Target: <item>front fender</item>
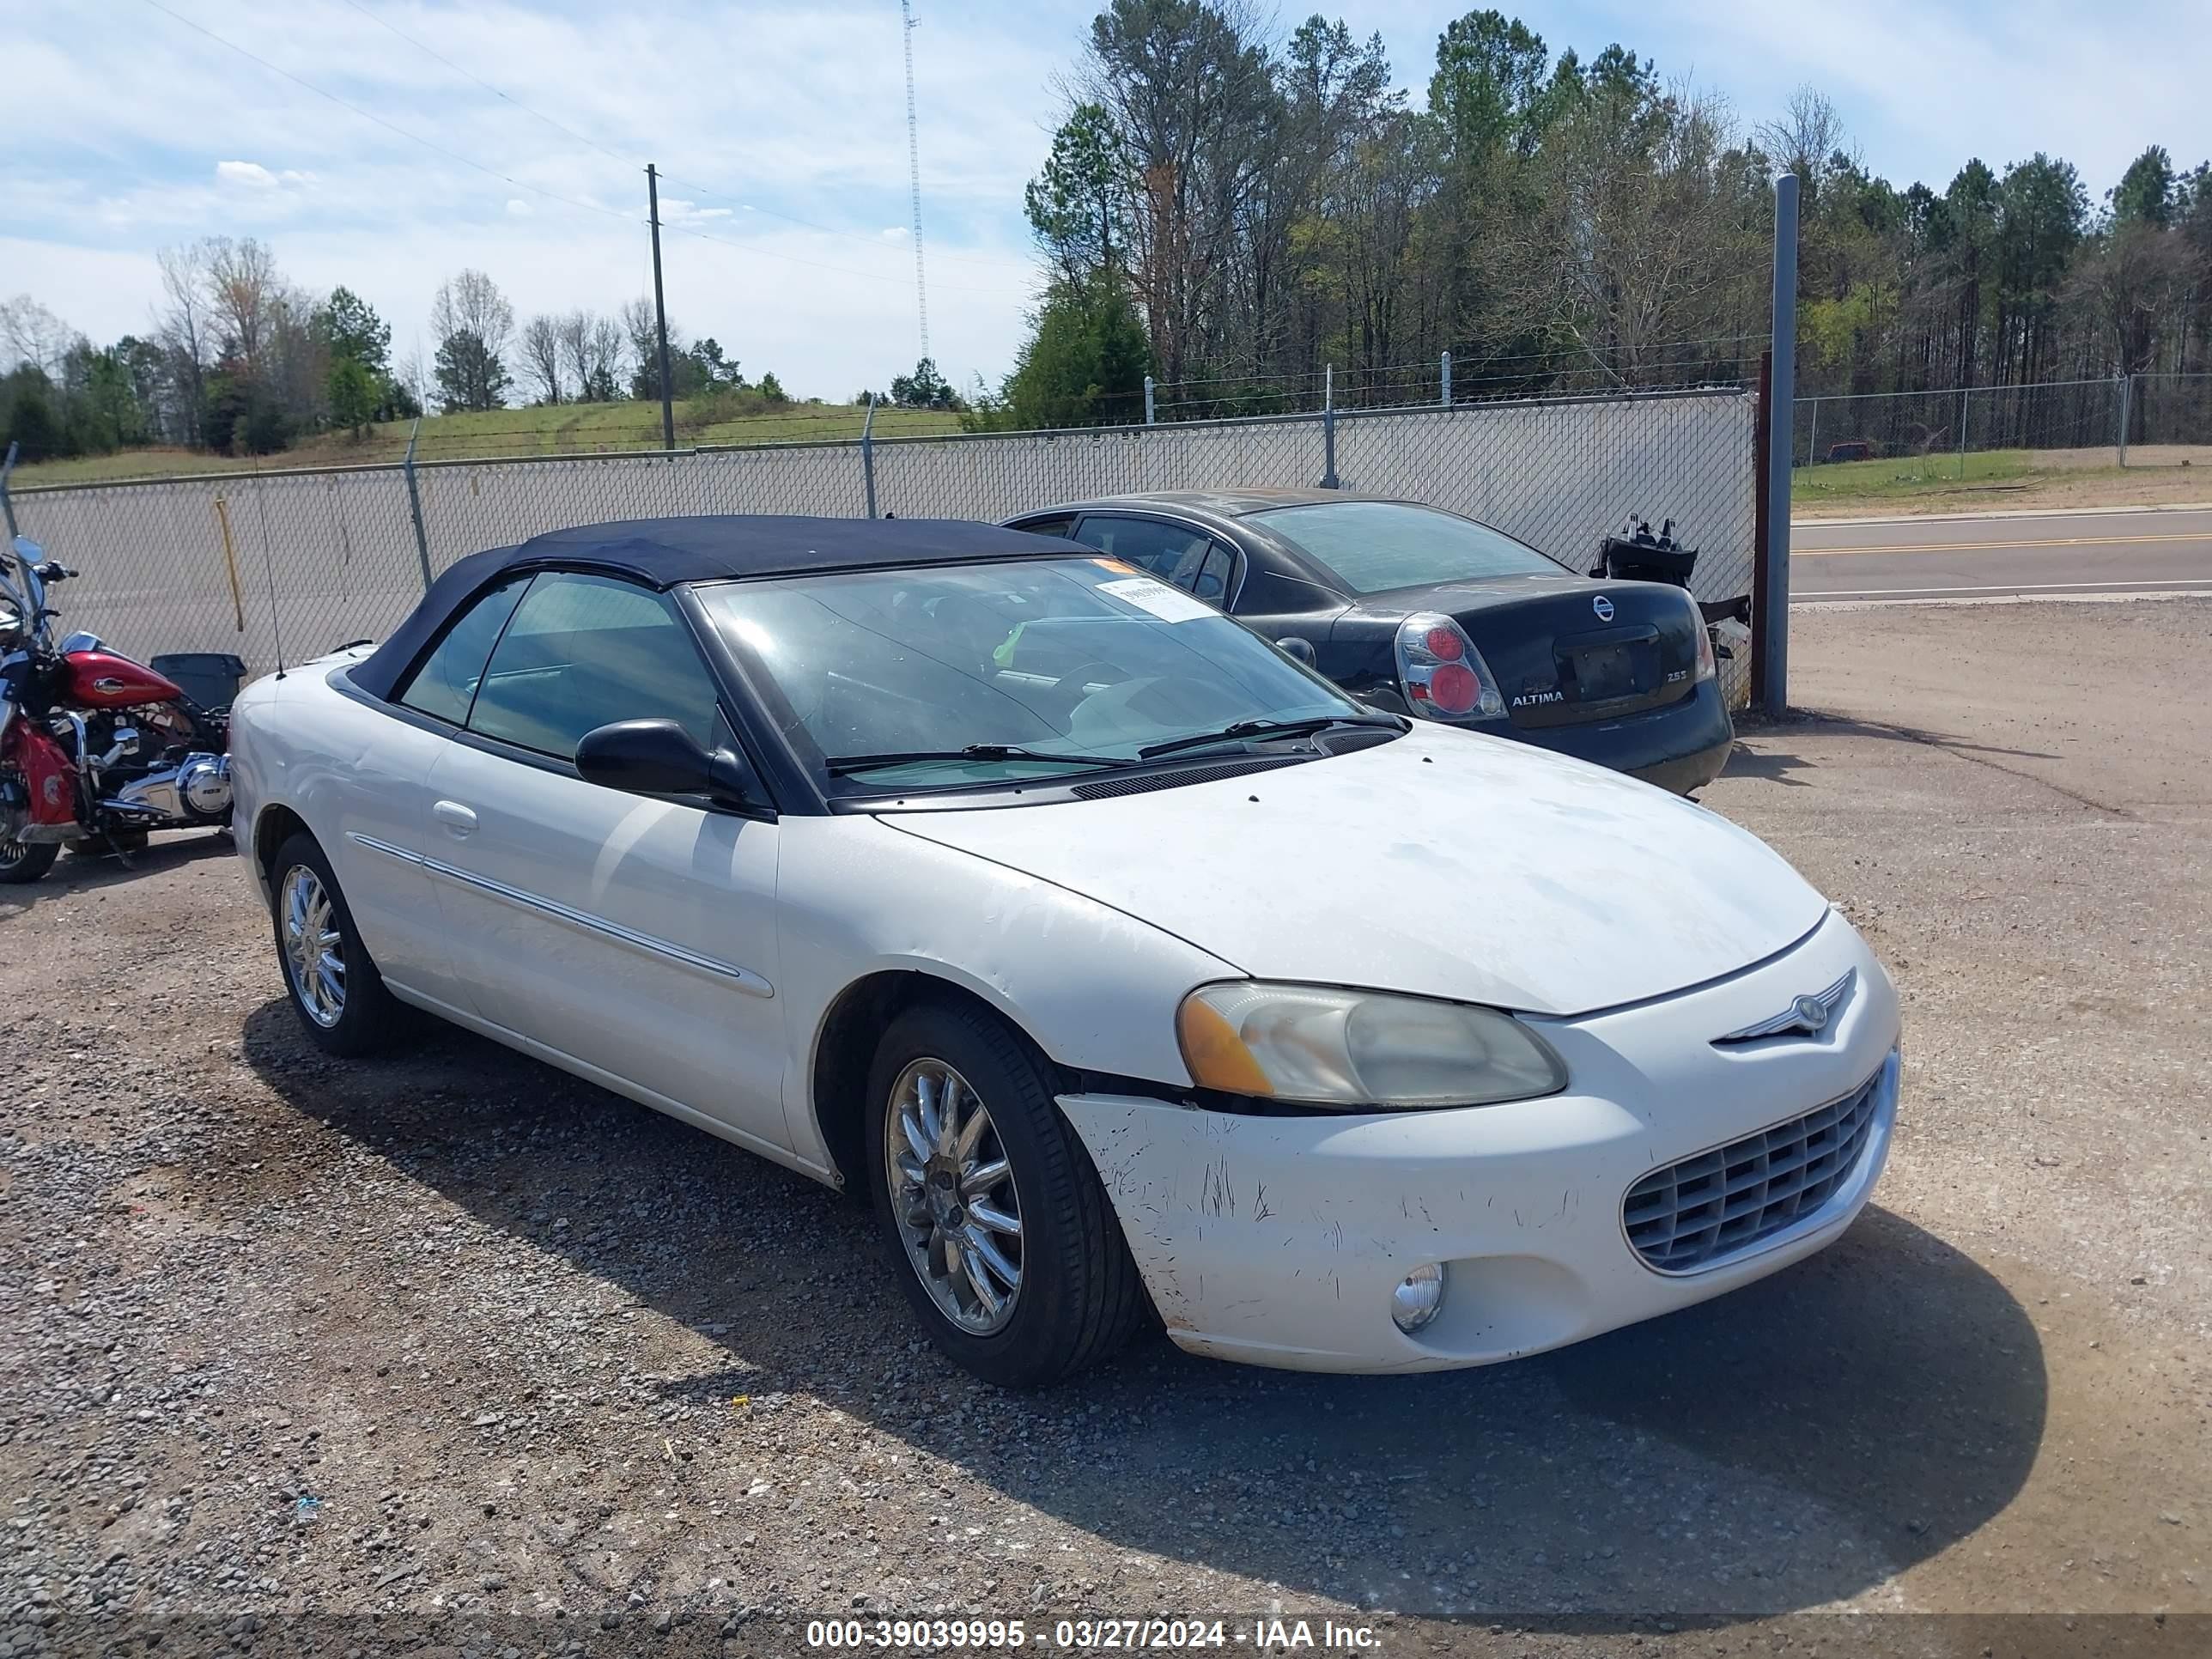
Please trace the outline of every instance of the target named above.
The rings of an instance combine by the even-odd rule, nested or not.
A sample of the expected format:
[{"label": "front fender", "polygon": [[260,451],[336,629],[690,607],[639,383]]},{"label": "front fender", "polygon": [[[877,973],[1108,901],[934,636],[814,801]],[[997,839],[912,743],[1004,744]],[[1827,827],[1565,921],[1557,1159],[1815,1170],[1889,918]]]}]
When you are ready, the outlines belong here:
[{"label": "front fender", "polygon": [[794,1138],[820,1135],[812,1090],[817,1050],[828,1013],[848,988],[875,973],[920,972],[969,991],[1025,1034],[1059,1065],[1186,1086],[1190,1080],[1176,1038],[1175,1015],[1182,996],[1199,983],[1242,976],[1236,967],[1153,926],[1039,878],[902,831],[890,818],[845,815],[784,818],[779,825],[780,988],[786,1002],[787,1100],[806,1107],[793,1113]]}]

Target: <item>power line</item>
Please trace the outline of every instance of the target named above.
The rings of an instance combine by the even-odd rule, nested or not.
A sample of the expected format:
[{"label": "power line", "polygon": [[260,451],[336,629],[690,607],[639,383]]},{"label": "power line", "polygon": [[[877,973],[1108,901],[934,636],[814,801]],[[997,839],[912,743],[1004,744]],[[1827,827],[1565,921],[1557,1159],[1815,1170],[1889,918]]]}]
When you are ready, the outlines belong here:
[{"label": "power line", "polygon": [[359,3],[359,0],[343,0],[350,9],[497,97],[582,144],[625,165],[635,165],[633,158],[623,156],[507,93]]},{"label": "power line", "polygon": [[[757,252],[797,265],[873,280],[903,283],[903,277],[884,272],[872,272],[821,263],[756,247],[750,244],[716,236],[678,222],[664,222],[663,228],[670,233],[689,236],[744,252]],[[1031,297],[1019,289],[955,284],[952,291],[1000,296],[1025,298]]]},{"label": "power line", "polygon": [[439,155],[519,188],[528,191],[554,201],[629,222],[629,216],[594,203],[580,200],[519,179],[423,137],[348,100],[277,65],[156,0],[144,0],[144,3],[240,56],[346,110]]},{"label": "power line", "polygon": [[[501,88],[362,4],[360,0],[343,0],[347,6],[450,70],[517,109],[600,155],[633,167],[641,164]],[[880,240],[860,232],[830,227],[743,200],[664,170],[661,176],[672,184],[750,212],[759,213],[827,234],[847,237],[880,248]],[[998,266],[1000,261],[946,253],[940,250],[938,257],[972,264]]]},{"label": "power line", "polygon": [[[637,223],[626,213],[524,181],[425,137],[330,92],[171,9],[159,0],[143,0],[147,5],[248,60],[340,107],[449,160],[550,200],[633,224]],[[824,264],[711,235],[678,225],[666,225],[665,228],[785,263],[872,280],[899,282],[904,280],[893,275]],[[1018,290],[969,287],[961,291],[1012,295]],[[611,156],[615,154],[592,143],[592,148]]]}]

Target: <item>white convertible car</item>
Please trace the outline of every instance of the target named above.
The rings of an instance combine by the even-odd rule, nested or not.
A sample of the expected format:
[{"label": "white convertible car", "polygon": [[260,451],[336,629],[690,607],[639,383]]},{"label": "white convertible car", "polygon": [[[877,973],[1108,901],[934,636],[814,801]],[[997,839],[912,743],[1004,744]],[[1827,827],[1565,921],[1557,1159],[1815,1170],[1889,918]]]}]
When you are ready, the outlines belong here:
[{"label": "white convertible car", "polygon": [[[1091,547],[975,524],[725,517],[641,521],[562,532],[460,562],[389,641],[259,681],[232,715],[240,848],[270,903],[290,997],[310,1036],[343,1055],[389,1041],[404,1003],[485,1035],[868,1200],[918,1317],[958,1363],[1007,1384],[1044,1382],[1103,1358],[1152,1316],[1189,1351],[1299,1369],[1384,1371],[1482,1364],[1561,1345],[1728,1291],[1832,1243],[1865,1204],[1883,1164],[1898,1096],[1899,1009],[1890,979],[1847,922],[1761,842],[1700,807],[1589,764],[1359,704],[1242,624]],[[1419,661],[1467,660],[1432,625]]]}]

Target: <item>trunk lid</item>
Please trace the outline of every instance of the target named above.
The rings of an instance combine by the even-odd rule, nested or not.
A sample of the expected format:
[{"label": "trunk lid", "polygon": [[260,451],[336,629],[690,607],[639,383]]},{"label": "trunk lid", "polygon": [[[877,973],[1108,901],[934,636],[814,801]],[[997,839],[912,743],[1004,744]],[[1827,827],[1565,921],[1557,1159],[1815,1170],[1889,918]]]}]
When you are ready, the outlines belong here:
[{"label": "trunk lid", "polygon": [[1601,582],[1564,574],[1508,576],[1373,595],[1346,614],[1368,624],[1415,611],[1437,611],[1455,617],[1496,677],[1512,724],[1527,727],[1553,726],[1614,718],[1677,702],[1694,690],[1702,622],[1686,591],[1661,583]]}]

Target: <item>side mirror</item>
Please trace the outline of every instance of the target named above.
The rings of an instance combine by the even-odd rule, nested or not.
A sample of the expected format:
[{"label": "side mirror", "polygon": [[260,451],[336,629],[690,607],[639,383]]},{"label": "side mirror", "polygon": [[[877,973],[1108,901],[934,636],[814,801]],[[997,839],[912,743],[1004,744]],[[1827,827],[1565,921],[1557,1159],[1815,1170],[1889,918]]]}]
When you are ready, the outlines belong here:
[{"label": "side mirror", "polygon": [[643,794],[703,794],[730,806],[758,804],[750,770],[741,758],[728,750],[708,751],[677,722],[664,718],[617,721],[587,732],[579,743],[574,763],[582,779],[608,788]]},{"label": "side mirror", "polygon": [[1303,637],[1289,636],[1275,641],[1279,648],[1293,659],[1310,669],[1317,667],[1317,655],[1312,644]]}]

